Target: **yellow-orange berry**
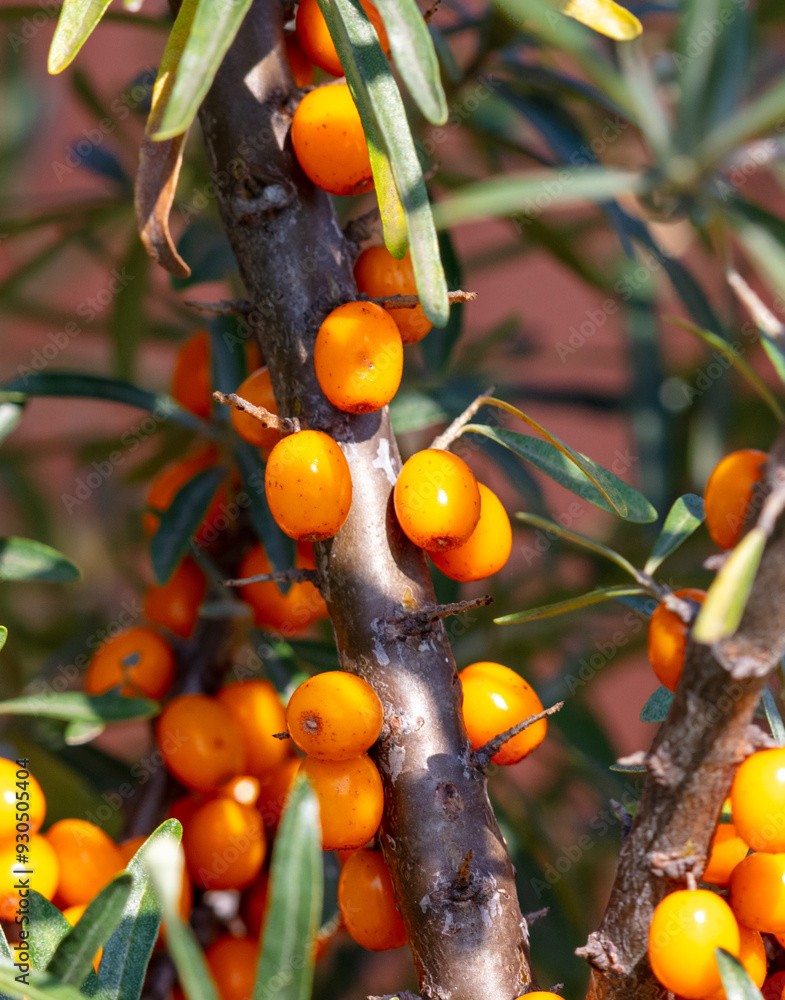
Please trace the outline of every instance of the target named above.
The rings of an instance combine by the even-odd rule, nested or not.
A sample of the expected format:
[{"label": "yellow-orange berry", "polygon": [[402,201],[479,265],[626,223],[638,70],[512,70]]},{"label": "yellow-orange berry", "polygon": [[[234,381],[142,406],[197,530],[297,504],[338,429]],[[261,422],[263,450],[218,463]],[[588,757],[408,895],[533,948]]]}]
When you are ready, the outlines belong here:
[{"label": "yellow-orange berry", "polygon": [[649,931],[648,954],[652,970],[663,987],[689,1000],[701,1000],[722,986],[714,950],[719,947],[737,956],[740,945],[739,927],[729,906],[722,898],[708,890],[680,890],[667,895],[655,909]]},{"label": "yellow-orange berry", "polygon": [[293,693],[286,710],[286,723],[288,731],[298,747],[311,756],[327,760],[344,760],[358,756],[368,750],[380,735],[383,718],[382,703],[374,690],[363,678],[341,671],[328,671],[314,676],[302,683]]},{"label": "yellow-orange berry", "polygon": [[253,996],[256,971],[259,955],[259,942],[249,937],[237,937],[225,935],[216,940],[206,951],[205,958],[221,1000],[250,1000]]},{"label": "yellow-orange berry", "polygon": [[[267,367],[261,367],[249,375],[236,390],[237,395],[256,406],[261,407],[276,415],[278,411]],[[267,451],[273,448],[281,437],[277,430],[263,426],[261,422],[243,411],[231,408],[231,421],[238,434],[248,442]]]},{"label": "yellow-orange berry", "polygon": [[382,782],[377,768],[366,754],[348,760],[334,761],[308,757],[301,764],[300,770],[309,777],[319,802],[324,851],[362,847],[374,836],[381,822],[384,804]]},{"label": "yellow-orange berry", "polygon": [[245,771],[245,752],[241,735],[230,711],[215,698],[198,694],[187,694],[172,699],[157,720],[156,735],[159,749],[169,770],[183,785],[197,791],[211,792],[222,782]]},{"label": "yellow-orange berry", "polygon": [[205,330],[200,330],[195,333],[183,344],[178,353],[171,386],[171,395],[181,406],[203,419],[209,419],[212,411],[212,390],[211,349],[209,333]]},{"label": "yellow-orange berry", "polygon": [[25,768],[21,768],[12,760],[0,757],[0,842],[15,838],[17,831],[17,823],[26,823],[29,828],[18,831],[33,834],[38,832],[43,823],[46,811],[46,801],[40,785],[33,775]]},{"label": "yellow-orange berry", "polygon": [[774,853],[785,852],[785,747],[758,751],[748,757],[737,770],[731,789],[731,806],[734,823],[739,835],[753,850]]},{"label": "yellow-orange berry", "polygon": [[[383,298],[398,295],[417,295],[417,290],[413,267],[409,251],[398,261],[383,245],[371,246],[362,252],[355,263],[354,273],[358,291],[372,298]],[[432,326],[421,305],[411,308],[394,308],[387,310],[399,328],[403,344],[412,344],[424,338]]]},{"label": "yellow-orange berry", "polygon": [[[88,904],[84,903],[67,907],[62,910],[62,915],[73,928],[83,916]],[[93,959],[93,967],[97,973],[101,958],[104,950],[100,946]]]},{"label": "yellow-orange berry", "polygon": [[186,638],[192,634],[198,619],[199,609],[205,598],[207,587],[206,575],[191,557],[185,557],[179,564],[167,582],[161,585],[151,585],[146,592],[143,607],[145,616],[149,621],[167,628],[177,635]]},{"label": "yellow-orange berry", "polygon": [[[298,39],[304,51],[317,66],[334,76],[343,76],[344,71],[324,17],[316,0],[300,0],[296,16],[295,28]],[[375,5],[367,0],[360,0],[364,10],[375,29],[383,50],[389,53],[389,43],[382,19]]]},{"label": "yellow-orange berry", "polygon": [[98,695],[121,685],[120,692],[123,696],[159,699],[167,692],[174,678],[175,663],[173,651],[167,642],[151,628],[140,626],[123,630],[100,646],[93,655],[88,665],[85,676],[85,689],[88,694]]},{"label": "yellow-orange berry", "polygon": [[46,832],[46,838],[56,855],[59,863],[60,876],[57,892],[58,900],[67,906],[90,902],[97,893],[119,872],[124,868],[124,863],[116,845],[104,831],[91,822],[75,818],[59,820]]},{"label": "yellow-orange berry", "polygon": [[188,867],[195,882],[203,888],[210,890],[241,889],[251,884],[259,874],[266,854],[266,837],[260,815],[255,808],[241,804],[230,798],[217,796],[196,809],[183,833],[183,849]]},{"label": "yellow-orange berry", "polygon": [[292,141],[297,159],[304,172],[315,185],[335,195],[356,195],[371,190],[373,182],[371,165],[360,116],[348,87],[344,84],[329,84],[307,93],[298,106],[293,117],[291,131]]},{"label": "yellow-orange berry", "polygon": [[751,502],[755,483],[762,480],[767,453],[754,449],[744,449],[725,456],[711,473],[705,490],[704,499],[706,524],[711,537],[718,546],[726,550],[734,547],[739,540],[748,508]]},{"label": "yellow-orange berry", "polygon": [[[650,619],[648,635],[648,654],[654,672],[661,684],[670,690],[675,692],[683,667],[689,626],[673,611],[662,602],[657,606]],[[705,598],[705,591],[693,588],[687,588],[675,592],[675,597],[690,599],[701,604]]]},{"label": "yellow-orange berry", "polygon": [[517,998],[517,1000],[552,1000],[563,1000],[562,996],[549,991],[536,991]]},{"label": "yellow-orange berry", "polygon": [[241,912],[248,931],[257,941],[262,933],[267,914],[269,902],[269,873],[264,869],[253,884],[244,892],[241,907]]},{"label": "yellow-orange berry", "polygon": [[28,885],[49,900],[53,898],[58,886],[60,867],[57,854],[45,837],[39,834],[34,834],[30,836],[28,860],[20,861],[15,841],[11,840],[0,842],[0,919],[11,921],[15,919],[20,901],[18,883],[20,878],[29,879]]},{"label": "yellow-orange berry", "polygon": [[379,951],[403,947],[407,942],[406,930],[396,904],[392,880],[381,852],[376,850],[360,850],[353,854],[343,866],[338,885],[338,903],[342,918],[348,932],[357,943],[368,950]]},{"label": "yellow-orange berry", "polygon": [[465,543],[457,548],[441,552],[429,552],[430,557],[439,570],[452,579],[461,582],[469,582],[484,579],[494,574],[506,564],[512,549],[512,533],[509,518],[503,506],[496,495],[482,483],[478,483],[481,503],[480,517],[474,530]]},{"label": "yellow-orange berry", "polygon": [[[739,923],[740,944],[737,956],[745,970],[758,988],[762,986],[766,978],[767,966],[767,960],[765,944],[760,932],[748,928]],[[722,985],[719,990],[711,995],[707,1000],[727,1000],[727,993]]]},{"label": "yellow-orange berry", "polygon": [[728,885],[732,871],[746,856],[748,852],[747,844],[738,836],[737,830],[733,823],[720,823],[716,828],[712,841],[709,858],[705,869],[701,877],[704,882],[719,886],[724,886]]},{"label": "yellow-orange berry", "polygon": [[462,459],[450,452],[437,449],[426,449],[411,456],[403,466],[394,487],[394,503],[396,515],[403,531],[415,544],[429,551],[440,552],[457,548],[468,541],[479,520],[481,505],[479,488],[473,473]]},{"label": "yellow-orange berry", "polygon": [[314,79],[314,65],[304,51],[294,31],[286,30],[284,34],[284,42],[287,59],[295,82],[298,87],[303,88],[313,85]]},{"label": "yellow-orange berry", "polygon": [[780,933],[785,931],[785,854],[753,853],[740,862],[732,872],[730,880],[730,903],[738,921],[748,927],[766,933]]},{"label": "yellow-orange berry", "polygon": [[[533,689],[522,677],[501,664],[483,661],[467,666],[459,675],[463,693],[463,716],[468,736],[474,750],[526,719],[543,711],[542,703]],[[517,763],[539,746],[547,732],[547,720],[541,719],[507,741],[491,760],[498,765],[511,765]]]},{"label": "yellow-orange berry", "polygon": [[306,430],[286,436],[276,444],[267,461],[265,476],[265,490],[270,510],[277,523],[286,534],[298,540],[323,540],[336,534],[348,516],[352,497],[352,481],[348,464],[338,444],[326,434],[320,431]]},{"label": "yellow-orange berry", "polygon": [[257,808],[266,827],[271,830],[276,830],[290,793],[295,781],[301,765],[301,759],[292,757],[280,764],[259,775],[260,790],[257,802]]},{"label": "yellow-orange berry", "polygon": [[288,755],[287,740],[274,739],[274,734],[285,732],[286,720],[284,706],[273,684],[266,680],[256,679],[230,684],[218,691],[217,698],[230,712],[243,740],[246,754],[246,768],[249,774],[258,777],[269,769],[278,766]]},{"label": "yellow-orange berry", "polygon": [[[249,583],[240,588],[240,596],[251,607],[255,623],[258,627],[291,636],[300,633],[317,621],[327,617],[328,612],[324,601],[315,585],[309,581],[291,583],[287,594],[282,594],[274,581]],[[272,568],[262,545],[256,545],[246,553],[238,569],[239,579],[272,573]],[[295,563],[295,568],[313,568],[312,552],[308,553],[309,543],[301,542],[298,547]]]},{"label": "yellow-orange berry", "polygon": [[348,413],[361,413],[377,411],[391,401],[399,387],[403,369],[403,350],[400,332],[392,318],[379,306],[371,302],[348,302],[334,309],[326,318],[319,329],[315,343],[314,360],[316,375],[323,393],[336,408]]}]

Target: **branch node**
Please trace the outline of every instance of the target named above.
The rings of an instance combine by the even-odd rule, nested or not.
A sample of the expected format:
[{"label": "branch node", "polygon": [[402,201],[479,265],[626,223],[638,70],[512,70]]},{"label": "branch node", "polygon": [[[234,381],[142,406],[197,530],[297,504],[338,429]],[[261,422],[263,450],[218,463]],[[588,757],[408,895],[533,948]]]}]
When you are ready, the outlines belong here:
[{"label": "branch node", "polygon": [[619,959],[619,955],[612,941],[600,932],[592,932],[589,936],[586,945],[580,947],[575,950],[576,956],[583,958],[596,969],[602,972],[610,972],[621,973],[625,971]]},{"label": "branch node", "polygon": [[696,870],[702,869],[705,859],[702,863],[696,854],[684,855],[679,849],[671,851],[657,851],[649,853],[648,858],[652,872],[657,876],[664,876],[673,881],[689,883],[690,879],[695,880],[696,876]]},{"label": "branch node", "polygon": [[487,769],[493,757],[507,741],[525,730],[535,723],[559,711],[565,705],[562,701],[518,723],[506,731],[498,735],[477,750],[473,756],[473,762],[476,767],[483,771]]},{"label": "branch node", "polygon": [[234,393],[226,394],[215,390],[212,395],[219,402],[225,405],[231,406],[240,411],[245,413],[258,420],[263,426],[277,430],[282,435],[286,435],[299,432],[301,428],[299,417],[282,417],[269,411],[263,407],[255,405]]},{"label": "branch node", "polygon": [[273,738],[280,740],[290,739],[291,737],[288,731],[272,734]]},{"label": "branch node", "polygon": [[435,438],[429,447],[438,450],[446,450],[460,435],[463,428],[472,418],[485,402],[486,398],[492,396],[496,387],[491,385],[487,390],[479,396],[448,426],[444,432]]},{"label": "branch node", "polygon": [[386,622],[384,628],[390,638],[394,638],[401,635],[417,635],[423,633],[436,621],[454,615],[460,614],[473,609],[490,605],[494,600],[491,595],[484,595],[478,598],[441,605],[429,605],[408,615],[397,617]]}]

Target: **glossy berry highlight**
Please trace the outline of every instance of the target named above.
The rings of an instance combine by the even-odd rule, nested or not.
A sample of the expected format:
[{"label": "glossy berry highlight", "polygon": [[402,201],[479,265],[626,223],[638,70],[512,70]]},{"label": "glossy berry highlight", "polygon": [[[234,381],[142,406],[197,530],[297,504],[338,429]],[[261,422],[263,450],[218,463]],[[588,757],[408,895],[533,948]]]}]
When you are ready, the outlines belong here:
[{"label": "glossy berry highlight", "polygon": [[229,797],[215,796],[195,810],[183,832],[183,848],[188,868],[196,884],[207,890],[243,889],[255,880],[261,870],[266,853],[266,837],[261,818],[254,807],[241,804]]},{"label": "glossy berry highlight", "polygon": [[731,808],[735,826],[739,835],[753,850],[774,853],[785,852],[785,747],[758,751],[745,759],[736,772],[731,790]]},{"label": "glossy berry highlight", "polygon": [[504,507],[496,495],[482,483],[478,483],[481,505],[480,516],[475,529],[464,544],[452,550],[429,553],[434,565],[447,576],[459,582],[473,582],[492,576],[506,564],[512,549],[512,532],[509,518]]},{"label": "glossy berry highlight", "polygon": [[393,884],[386,864],[380,850],[359,850],[350,856],[343,866],[338,885],[338,904],[343,922],[352,938],[364,948],[374,951],[390,950],[404,946],[408,939],[403,921],[396,905]]},{"label": "glossy berry highlight", "polygon": [[334,761],[308,757],[301,764],[300,770],[310,779],[319,802],[324,851],[363,847],[375,834],[381,822],[384,802],[381,778],[375,765],[366,754],[348,760]]},{"label": "glossy berry highlight", "polygon": [[[528,718],[543,711],[543,705],[534,690],[522,677],[503,665],[492,662],[478,662],[467,667],[459,674],[463,695],[463,716],[468,736],[474,750]],[[547,720],[541,719],[507,741],[491,760],[498,765],[511,765],[520,761],[540,745],[547,734]]]},{"label": "glossy berry highlight", "polygon": [[[650,619],[648,635],[648,654],[654,672],[661,684],[674,693],[683,669],[689,627],[678,614],[670,610],[663,601],[657,606]],[[692,600],[702,605],[706,595],[705,591],[693,588],[687,588],[675,592],[674,597]]]},{"label": "glossy berry highlight", "polygon": [[311,756],[327,760],[346,760],[364,753],[380,736],[383,718],[382,703],[374,690],[363,678],[341,671],[328,671],[314,676],[303,683],[292,694],[286,710],[286,723],[288,731],[299,748]]},{"label": "glossy berry highlight", "polygon": [[720,461],[711,474],[707,483],[704,495],[706,525],[713,540],[719,547],[726,550],[735,547],[740,537],[748,509],[752,500],[755,484],[762,479],[767,455],[764,451],[753,449],[744,449],[729,454]]},{"label": "glossy berry highlight", "polygon": [[17,831],[17,822],[28,824],[27,834],[35,834],[41,829],[46,813],[46,800],[40,785],[33,775],[26,769],[21,769],[14,760],[0,758],[0,843],[6,840],[15,839]]},{"label": "glossy berry highlight", "polygon": [[437,449],[426,449],[411,456],[402,468],[394,487],[394,508],[401,528],[413,543],[430,552],[441,552],[457,548],[468,541],[479,520],[481,505],[479,488],[473,473],[462,459],[450,452]]},{"label": "glossy berry highlight", "polygon": [[344,84],[330,84],[308,92],[298,106],[292,120],[291,135],[295,154],[303,171],[316,186],[336,195],[355,195],[370,191],[373,186],[372,170],[360,116],[348,87]]}]

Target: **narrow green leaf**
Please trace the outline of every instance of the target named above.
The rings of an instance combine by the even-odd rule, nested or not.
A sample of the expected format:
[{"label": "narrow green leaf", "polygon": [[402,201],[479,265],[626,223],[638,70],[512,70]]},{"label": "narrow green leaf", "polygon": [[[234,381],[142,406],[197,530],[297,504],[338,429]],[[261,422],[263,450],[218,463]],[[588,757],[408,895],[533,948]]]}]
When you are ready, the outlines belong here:
[{"label": "narrow green leaf", "polygon": [[35,540],[17,537],[0,538],[0,581],[72,582],[81,578],[80,570],[68,559],[52,547]]},{"label": "narrow green leaf", "polygon": [[250,6],[251,0],[234,0],[230,3],[216,3],[209,0],[199,0],[184,50],[180,58],[173,87],[164,111],[160,126],[152,136],[157,140],[168,139],[183,133],[188,129],[211,85],[224,56],[235,37]]},{"label": "narrow green leaf", "polygon": [[384,148],[378,130],[365,132],[373,176],[374,186],[382,222],[385,245],[391,254],[397,259],[401,259],[405,254],[409,244],[408,228],[405,210],[398,193],[388,154]]},{"label": "narrow green leaf", "polygon": [[[623,556],[606,546],[596,541],[562,526],[548,519],[532,513],[524,512],[516,512],[516,518],[525,523],[539,529],[548,534],[555,535],[569,542],[594,553],[602,556],[613,562],[637,580],[640,575],[638,570]],[[626,596],[622,594],[613,594],[609,597]]]},{"label": "narrow green leaf", "polygon": [[715,951],[717,963],[727,1000],[763,1000],[762,995],[739,960],[724,949],[718,947]]},{"label": "narrow green leaf", "polygon": [[768,687],[765,687],[762,695],[762,703],[772,735],[778,746],[782,747],[785,746],[785,725],[782,719],[771,691]]},{"label": "narrow green leaf", "polygon": [[495,624],[518,624],[545,618],[551,617],[623,596],[649,593],[645,589],[639,586],[617,586],[597,589],[591,592],[569,599],[521,612],[510,614],[494,619]]},{"label": "narrow green leaf", "polygon": [[48,973],[68,985],[80,987],[93,968],[92,963],[98,949],[103,946],[120,921],[131,892],[133,880],[131,875],[123,873],[112,880],[90,903],[81,918],[73,928],[60,942],[46,969]]},{"label": "narrow green leaf", "polygon": [[767,540],[765,532],[756,526],[743,537],[719,571],[708,591],[692,630],[693,638],[699,642],[710,644],[733,634],[741,621]]},{"label": "narrow green leaf", "polygon": [[359,112],[370,146],[387,153],[396,187],[406,218],[410,250],[417,288],[425,313],[436,326],[444,326],[449,318],[449,303],[445,278],[425,182],[399,91],[374,29],[358,0],[318,0],[346,74],[346,78]]},{"label": "narrow green leaf", "polygon": [[79,746],[90,742],[102,733],[106,727],[102,721],[91,721],[73,720],[67,723],[63,735],[65,743],[70,746]]},{"label": "narrow green leaf", "polygon": [[649,698],[643,707],[640,714],[640,721],[654,723],[659,723],[665,720],[672,704],[674,696],[672,692],[663,686],[660,686]]},{"label": "narrow green leaf", "polygon": [[11,402],[0,402],[0,442],[13,432],[20,422],[23,414],[23,403]]},{"label": "narrow green leaf", "polygon": [[28,940],[31,966],[39,970],[44,970],[54,954],[60,942],[71,931],[71,926],[57,907],[36,891],[32,891],[29,896],[30,902],[30,936]]},{"label": "narrow green leaf", "polygon": [[155,576],[160,585],[167,581],[189,548],[192,537],[202,523],[217,490],[226,477],[226,471],[221,465],[203,470],[192,478],[179,490],[169,507],[160,514],[159,524],[151,542],[151,559]]},{"label": "narrow green leaf", "polygon": [[[395,434],[399,435],[423,430],[427,428],[449,420],[449,416],[446,410],[430,395],[420,390],[400,390],[389,404],[390,417]],[[426,337],[422,344],[426,343],[430,337]]]},{"label": "narrow green leaf", "polygon": [[8,964],[5,960],[0,963],[0,990],[4,994],[19,1000],[84,1000],[86,995],[73,987],[63,984],[55,978],[45,973],[32,968],[28,973],[29,983],[25,984],[15,981],[20,971],[14,966]]},{"label": "narrow green leaf", "polygon": [[393,61],[409,91],[427,120],[436,125],[444,125],[448,116],[447,104],[439,73],[439,66],[433,42],[425,21],[414,0],[378,0],[377,6],[382,16],[389,39]]},{"label": "narrow green leaf", "polygon": [[322,909],[323,869],[318,801],[306,777],[302,775],[297,778],[287,801],[273,850],[269,891],[269,906],[262,943],[262,951],[257,970],[253,1000],[310,1000],[313,978],[314,946]]},{"label": "narrow green leaf", "polygon": [[65,69],[72,61],[100,21],[112,0],[64,0],[50,48],[47,65],[49,73],[56,74]]},{"label": "narrow green leaf", "polygon": [[644,764],[622,764],[616,763],[612,765],[611,764],[609,769],[614,772],[624,774],[646,774],[648,769]]},{"label": "narrow green leaf", "polygon": [[669,511],[662,529],[653,547],[651,554],[644,567],[644,573],[653,574],[665,560],[685,542],[703,522],[705,516],[702,498],[694,494],[685,494],[676,500]]},{"label": "narrow green leaf", "polygon": [[[572,460],[547,441],[503,429],[476,424],[468,424],[464,429],[464,433],[469,432],[484,436],[503,446],[534,465],[561,485],[596,506],[611,513],[619,514],[598,489]],[[638,523],[648,523],[657,519],[657,512],[638,491],[581,453],[576,452],[584,467],[590,469],[595,477],[601,478],[606,486],[611,485],[615,492],[622,497],[626,506],[626,520]]]},{"label": "narrow green leaf", "polygon": [[772,129],[785,114],[785,79],[779,78],[771,87],[713,129],[693,150],[693,155],[702,168],[716,167],[733,151],[743,146],[746,141]]},{"label": "narrow green leaf", "polygon": [[158,712],[157,702],[142,698],[128,698],[109,693],[91,697],[81,692],[46,692],[0,701],[0,715],[35,716],[95,724],[150,717]]},{"label": "narrow green leaf", "polygon": [[[8,629],[4,626],[0,626],[0,649],[1,651],[7,641],[8,633]],[[2,954],[0,949],[0,958]]]},{"label": "narrow green leaf", "polygon": [[133,381],[137,348],[141,342],[140,331],[145,328],[145,306],[151,260],[135,229],[124,259],[119,266],[120,272],[126,278],[115,295],[111,313],[106,327],[113,347],[114,369],[118,376]]},{"label": "narrow green leaf", "polygon": [[[275,521],[269,509],[264,486],[265,466],[258,449],[245,442],[238,442],[234,449],[234,454],[240,473],[244,489],[249,499],[252,522],[271,564],[275,571],[283,571],[294,567],[296,550],[295,543],[280,528]],[[288,590],[288,585],[278,587],[285,594]]]}]

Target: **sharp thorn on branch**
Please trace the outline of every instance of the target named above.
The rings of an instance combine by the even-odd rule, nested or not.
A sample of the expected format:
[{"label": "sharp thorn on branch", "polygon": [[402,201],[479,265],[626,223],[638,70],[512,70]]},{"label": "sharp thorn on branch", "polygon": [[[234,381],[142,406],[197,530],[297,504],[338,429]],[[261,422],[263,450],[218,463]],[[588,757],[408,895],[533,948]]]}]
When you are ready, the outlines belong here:
[{"label": "sharp thorn on branch", "polygon": [[385,630],[393,637],[401,635],[417,635],[431,627],[434,622],[453,615],[461,614],[473,609],[490,605],[495,601],[491,595],[483,595],[477,598],[441,605],[430,605],[410,614],[388,620],[385,624]]},{"label": "sharp thorn on branch", "polygon": [[[415,308],[420,304],[420,297],[416,294],[409,295],[398,295],[382,297],[369,298],[365,299],[386,309]],[[478,297],[476,292],[459,290],[448,292],[448,298],[451,304],[472,301]],[[361,300],[366,297],[360,296]]]},{"label": "sharp thorn on branch", "polygon": [[183,304],[199,313],[206,315],[240,315],[245,316],[249,314],[251,310],[251,304],[248,300],[242,299],[240,300],[220,300],[216,302],[203,302],[192,300],[185,300]]},{"label": "sharp thorn on branch", "polygon": [[473,762],[476,767],[482,770],[487,769],[493,757],[502,747],[506,742],[525,730],[535,723],[557,712],[563,708],[565,702],[561,701],[546,709],[520,722],[506,731],[498,735],[477,750],[473,755]]},{"label": "sharp thorn on branch", "polygon": [[230,406],[255,418],[264,426],[276,430],[282,435],[297,433],[301,428],[299,418],[282,417],[260,406],[256,406],[235,393],[226,394],[215,390],[212,395],[220,403]]},{"label": "sharp thorn on branch", "polygon": [[295,583],[310,582],[316,585],[318,581],[318,575],[316,570],[304,568],[297,568],[282,571],[260,574],[245,578],[223,580],[223,585],[227,587],[243,586],[254,583],[279,582],[286,582]]}]

